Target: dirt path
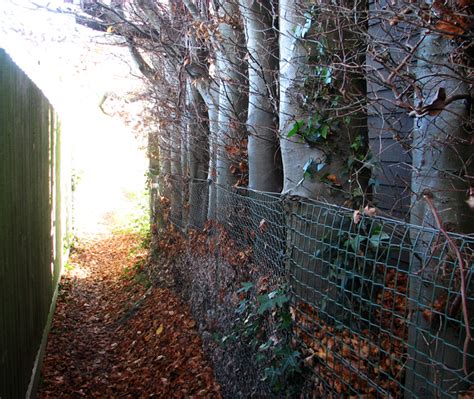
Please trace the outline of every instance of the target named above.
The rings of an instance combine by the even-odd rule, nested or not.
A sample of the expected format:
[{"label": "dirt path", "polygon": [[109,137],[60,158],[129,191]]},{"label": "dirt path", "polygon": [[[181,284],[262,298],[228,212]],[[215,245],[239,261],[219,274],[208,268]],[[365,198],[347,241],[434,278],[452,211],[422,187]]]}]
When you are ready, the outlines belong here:
[{"label": "dirt path", "polygon": [[214,380],[212,371],[202,352],[200,339],[186,306],[168,290],[148,287],[142,271],[146,256],[146,250],[140,248],[140,239],[133,235],[118,235],[92,239],[82,240],[71,255],[70,262],[71,266],[61,280],[61,287],[43,366],[39,398],[164,398],[175,397],[220,398],[219,387]]}]

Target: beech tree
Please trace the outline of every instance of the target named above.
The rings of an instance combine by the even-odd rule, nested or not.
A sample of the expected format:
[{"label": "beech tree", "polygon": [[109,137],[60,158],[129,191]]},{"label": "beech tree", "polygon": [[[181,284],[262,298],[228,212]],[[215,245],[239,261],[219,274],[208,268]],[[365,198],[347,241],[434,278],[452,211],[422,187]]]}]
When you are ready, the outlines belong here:
[{"label": "beech tree", "polygon": [[[336,5],[331,2],[320,1],[316,2],[306,1],[296,3],[292,1],[279,1],[280,48],[280,90],[279,127],[284,176],[283,194],[303,201],[290,201],[290,211],[287,223],[290,227],[287,241],[290,272],[293,279],[293,288],[298,296],[320,305],[323,298],[328,298],[333,313],[338,303],[335,284],[328,282],[323,261],[314,258],[313,253],[324,253],[324,248],[311,238],[322,239],[327,228],[319,222],[320,215],[305,203],[304,199],[316,199],[340,205],[361,206],[365,200],[368,170],[366,164],[368,157],[367,124],[363,100],[365,93],[364,66],[364,42],[355,34],[367,24],[367,16],[364,3],[340,2]],[[331,226],[339,223],[330,215],[325,218],[325,224]]]},{"label": "beech tree", "polygon": [[[91,19],[81,22],[122,36],[132,55],[153,89],[157,117],[160,121],[159,148],[160,187],[168,187],[160,193],[170,198],[172,219],[186,225],[182,210],[189,206],[189,226],[202,228],[207,220],[230,221],[233,210],[228,208],[224,192],[238,186],[283,194],[287,210],[286,258],[291,265],[298,265],[309,289],[298,287],[294,280],[292,290],[304,300],[311,292],[313,304],[326,295],[334,304],[333,311],[342,309],[324,270],[322,259],[316,258],[315,237],[320,243],[328,226],[336,226],[336,215],[326,217],[325,228],[310,210],[309,199],[359,209],[377,200],[375,156],[369,151],[369,115],[375,108],[379,126],[389,126],[393,142],[411,156],[411,181],[406,187],[412,198],[409,219],[412,224],[434,227],[446,238],[449,232],[473,233],[472,92],[472,4],[464,0],[405,2],[350,0],[261,0],[185,0],[162,2],[131,0],[125,5],[116,3],[107,6],[98,2]],[[460,308],[467,329],[461,335],[447,325],[437,336],[443,344],[434,355],[426,338],[435,327],[421,314],[448,284],[435,266],[414,258],[409,266],[411,315],[406,383],[407,391],[417,392],[423,381],[440,378],[448,384],[450,378],[473,370],[465,355],[471,350],[469,320],[472,304],[466,303],[468,270],[460,250],[447,238],[451,255],[459,260]],[[416,253],[428,255],[433,250],[430,233],[419,235],[413,229],[412,242]],[[396,126],[409,116],[414,118],[414,127],[407,132]],[[433,357],[446,362],[451,371],[442,370],[426,361]],[[436,396],[432,389],[427,395]],[[189,204],[186,193],[189,185]]]},{"label": "beech tree", "polygon": [[[237,178],[232,172],[232,167],[234,163],[238,164],[240,160],[234,159],[230,149],[241,145],[242,140],[246,139],[245,118],[247,103],[247,92],[245,88],[246,76],[246,64],[244,60],[244,39],[238,2],[233,0],[226,0],[221,3],[218,12],[218,28],[222,40],[216,53],[216,72],[219,83],[219,105],[218,118],[219,128],[217,140],[217,160],[216,164],[217,184],[223,186],[231,186],[237,183]],[[226,207],[224,194],[222,190],[217,191],[216,209],[218,213]]]},{"label": "beech tree", "polygon": [[207,181],[209,169],[209,118],[205,102],[197,89],[188,82],[188,106],[190,109],[188,121],[189,170],[189,176],[190,182],[189,191],[189,225],[194,228],[203,228],[207,219],[208,207],[208,185]]},{"label": "beech tree", "polygon": [[367,149],[367,124],[365,119],[363,99],[365,93],[363,41],[351,32],[357,32],[356,26],[368,24],[364,3],[358,2],[356,7],[350,2],[340,2],[334,7],[331,2],[304,2],[280,1],[280,135],[284,172],[284,185],[283,192],[307,198],[325,199],[333,203],[350,203],[351,197],[362,197],[366,192],[361,178]]},{"label": "beech tree", "polygon": [[[408,374],[407,388],[424,397],[438,396],[437,387],[426,387],[425,381],[440,381],[442,389],[448,392],[453,389],[451,381],[458,375],[467,375],[473,370],[474,362],[468,354],[473,348],[470,325],[474,308],[466,299],[473,288],[467,283],[467,260],[454,239],[448,239],[447,232],[474,233],[474,212],[466,200],[469,194],[471,180],[474,173],[474,157],[471,144],[472,130],[470,91],[468,81],[472,72],[466,63],[467,55],[459,45],[464,39],[451,30],[462,28],[448,22],[450,13],[458,12],[462,19],[468,17],[455,2],[446,2],[445,6],[430,1],[426,3],[434,8],[430,11],[447,21],[447,25],[427,26],[422,29],[416,54],[417,103],[413,115],[415,119],[413,132],[412,151],[413,167],[411,188],[413,192],[410,219],[413,224],[427,226],[441,230],[448,240],[449,250],[457,261],[457,272],[462,294],[457,312],[461,312],[466,326],[463,331],[458,331],[448,324],[438,331],[432,320],[423,315],[423,309],[446,295],[452,276],[441,270],[435,261],[423,261],[438,251],[434,246],[431,233],[414,231],[413,236],[416,249],[421,255],[421,259],[414,260],[411,271],[418,276],[411,281],[410,292],[414,314],[414,322],[410,330],[411,349],[410,354],[411,367],[415,371]],[[464,384],[453,388],[457,391],[469,388]],[[440,311],[449,314],[448,309]],[[428,359],[434,358],[434,364]]]},{"label": "beech tree", "polygon": [[247,113],[249,181],[249,187],[256,190],[271,192],[280,192],[282,178],[281,161],[278,140],[278,103],[277,88],[278,40],[276,6],[276,2],[271,0],[263,1],[248,0],[241,2],[240,9],[244,19],[248,56],[248,82],[249,101]]}]

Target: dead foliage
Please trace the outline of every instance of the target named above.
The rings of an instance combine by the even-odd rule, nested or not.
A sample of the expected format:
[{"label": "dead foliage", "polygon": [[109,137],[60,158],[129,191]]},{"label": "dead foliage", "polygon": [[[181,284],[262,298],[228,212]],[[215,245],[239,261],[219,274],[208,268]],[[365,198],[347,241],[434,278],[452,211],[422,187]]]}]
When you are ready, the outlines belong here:
[{"label": "dead foliage", "polygon": [[220,388],[214,379],[212,370],[202,351],[200,338],[196,330],[195,322],[190,316],[187,306],[167,289],[148,288],[143,272],[147,251],[139,247],[139,236],[121,235],[80,242],[71,256],[70,263],[74,268],[66,273],[61,282],[61,288],[42,370],[43,380],[39,390],[39,398],[122,397],[134,398],[163,397],[175,397],[220,398]]},{"label": "dead foliage", "polygon": [[232,266],[241,268],[249,264],[252,253],[252,248],[249,244],[242,248],[242,245],[238,245],[230,236],[229,232],[221,224],[211,221],[207,221],[203,231],[192,230],[188,231],[190,249],[194,252],[202,256],[209,254],[213,254],[219,251],[219,255]]},{"label": "dead foliage", "polygon": [[258,281],[258,291],[263,294],[270,286],[268,278],[260,275],[265,271],[251,263],[251,246],[243,246],[221,224],[214,222],[207,222],[203,230],[188,230],[186,235],[169,226],[156,234],[154,243],[158,257],[150,266],[150,273],[154,281],[164,282],[171,274],[173,281],[171,285],[177,294],[187,302],[198,325],[207,355],[212,361],[216,377],[221,384],[221,392],[226,397],[273,397],[267,381],[263,380],[263,366],[256,362],[254,348],[239,340],[225,345],[222,340],[233,333],[237,327],[236,310],[240,301],[238,291],[244,281]]},{"label": "dead foliage", "polygon": [[241,140],[235,140],[233,144],[225,146],[225,149],[230,161],[229,169],[231,173],[236,179],[235,185],[236,187],[240,186],[245,187],[248,185],[248,158],[247,141],[249,141],[245,138]]},{"label": "dead foliage", "polygon": [[313,307],[305,303],[298,303],[292,309],[296,336],[304,345],[305,366],[315,371],[312,392],[317,397],[335,397],[334,392],[345,397],[357,397],[374,398],[379,397],[380,387],[391,397],[396,398],[404,396],[401,390],[405,373],[405,365],[407,358],[407,349],[406,345],[408,332],[407,325],[408,311],[406,298],[408,283],[407,273],[392,269],[387,271],[384,282],[385,288],[377,297],[374,324],[379,325],[379,332],[373,329],[365,328],[359,331],[355,328],[335,326]]}]

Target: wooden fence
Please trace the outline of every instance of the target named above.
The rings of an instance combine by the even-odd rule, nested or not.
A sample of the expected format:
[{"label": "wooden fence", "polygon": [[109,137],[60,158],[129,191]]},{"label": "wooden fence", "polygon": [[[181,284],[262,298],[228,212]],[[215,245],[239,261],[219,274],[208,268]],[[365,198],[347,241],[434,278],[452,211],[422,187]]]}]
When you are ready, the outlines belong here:
[{"label": "wooden fence", "polygon": [[60,124],[52,107],[41,91],[1,48],[0,50],[0,398],[5,399],[32,396],[38,381],[39,367],[55,302],[64,249],[62,240],[67,234],[65,226],[69,226],[65,212],[66,207],[62,206],[61,194],[70,184],[60,175],[61,153],[61,133]]}]

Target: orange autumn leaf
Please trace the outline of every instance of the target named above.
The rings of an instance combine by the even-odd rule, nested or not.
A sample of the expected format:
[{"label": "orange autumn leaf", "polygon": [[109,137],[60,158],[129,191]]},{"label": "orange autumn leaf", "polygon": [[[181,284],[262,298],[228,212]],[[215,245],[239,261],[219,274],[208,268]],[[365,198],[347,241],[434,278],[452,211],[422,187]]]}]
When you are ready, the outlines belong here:
[{"label": "orange autumn leaf", "polygon": [[461,35],[465,33],[465,29],[458,25],[454,23],[444,20],[439,20],[435,25],[435,29],[441,32],[447,36],[451,38]]}]

